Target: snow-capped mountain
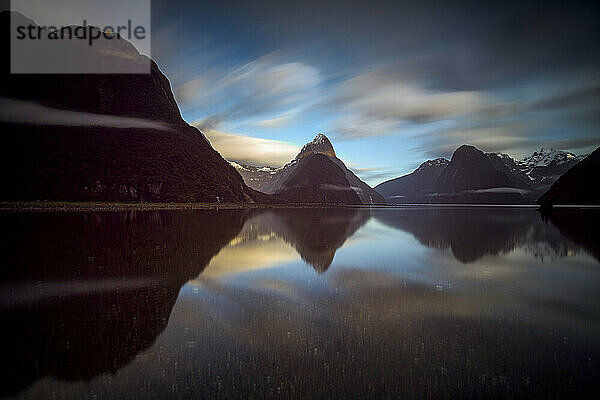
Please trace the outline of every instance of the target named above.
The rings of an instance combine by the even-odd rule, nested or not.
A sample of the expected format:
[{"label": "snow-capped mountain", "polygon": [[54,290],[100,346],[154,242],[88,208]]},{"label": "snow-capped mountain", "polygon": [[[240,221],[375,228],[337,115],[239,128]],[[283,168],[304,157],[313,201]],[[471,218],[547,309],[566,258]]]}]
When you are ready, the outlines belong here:
[{"label": "snow-capped mountain", "polygon": [[519,165],[525,168],[546,167],[551,165],[561,165],[579,160],[578,156],[572,153],[553,149],[546,149],[542,148],[531,155],[522,159],[522,160],[517,161]]},{"label": "snow-capped mountain", "polygon": [[520,171],[529,177],[533,184],[538,187],[551,185],[559,177],[584,158],[569,152],[552,149],[548,149],[542,148],[531,155],[520,160],[515,161]]}]

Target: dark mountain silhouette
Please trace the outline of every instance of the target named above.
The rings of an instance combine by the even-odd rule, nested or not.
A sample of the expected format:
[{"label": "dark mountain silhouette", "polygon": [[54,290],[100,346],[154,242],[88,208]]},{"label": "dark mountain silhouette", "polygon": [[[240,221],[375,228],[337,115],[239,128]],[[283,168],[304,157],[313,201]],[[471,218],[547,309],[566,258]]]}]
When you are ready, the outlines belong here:
[{"label": "dark mountain silhouette", "polygon": [[348,181],[343,170],[333,163],[330,158],[322,154],[310,154],[299,159],[296,165],[275,195],[290,202],[315,203],[332,204],[330,203],[360,204],[361,200]]},{"label": "dark mountain silhouette", "polygon": [[2,275],[3,289],[0,308],[0,319],[3,325],[2,358],[4,379],[0,396],[14,395],[39,379],[49,376],[68,381],[87,380],[104,373],[113,373],[133,359],[139,352],[149,347],[165,328],[182,285],[199,275],[212,258],[241,230],[245,216],[244,212],[231,210],[226,212],[209,211],[195,212],[177,211],[46,214],[0,214],[3,263]]},{"label": "dark mountain silhouette", "polygon": [[520,179],[516,178],[500,159],[494,154],[486,154],[473,146],[463,145],[458,148],[454,153],[450,162],[440,175],[436,184],[436,188],[442,193],[459,193],[464,191],[507,187],[521,189],[529,189],[531,188]]},{"label": "dark mountain silhouette", "polygon": [[[4,141],[0,155],[3,185],[0,194],[1,200],[91,200],[180,202],[185,201],[208,202],[245,202],[268,201],[267,197],[246,186],[237,172],[214,150],[201,132],[187,124],[181,117],[169,83],[156,64],[142,55],[128,41],[102,39],[82,52],[79,41],[66,41],[52,50],[54,57],[62,57],[74,64],[92,62],[106,66],[106,71],[123,70],[144,62],[150,62],[150,74],[11,74],[8,59],[3,63],[0,96],[3,111],[0,117]],[[0,26],[5,34],[2,40],[2,53],[9,54],[10,13],[3,10],[0,16]],[[26,24],[33,23],[21,16]]]},{"label": "dark mountain silhouette", "polygon": [[393,202],[409,202],[422,200],[431,194],[435,192],[435,185],[439,176],[449,163],[449,161],[443,158],[426,161],[420,165],[418,169],[409,174],[382,183],[374,187],[376,191]]},{"label": "dark mountain silhouette", "polygon": [[543,193],[561,175],[578,163],[582,158],[569,152],[543,148],[520,160],[516,160],[506,154],[498,153],[484,153],[472,146],[464,145],[456,149],[451,162],[444,159],[430,160],[422,164],[413,173],[384,182],[376,186],[376,190],[393,203],[531,203]]},{"label": "dark mountain silhouette", "polygon": [[597,183],[598,177],[600,170],[600,148],[598,148],[584,159],[570,169],[563,175],[538,199],[538,203],[563,204],[600,204],[600,187]]},{"label": "dark mountain silhouette", "polygon": [[454,153],[450,162],[440,159],[427,161],[411,174],[378,185],[377,190],[392,202],[399,203],[415,202],[423,203],[533,203],[533,189],[529,183],[530,179],[518,169],[514,161],[508,156],[482,152],[473,146],[467,145],[461,145]]},{"label": "dark mountain silhouette", "polygon": [[[385,203],[385,199],[368,185],[361,180],[338,158],[330,141],[324,134],[318,134],[312,142],[307,143],[293,160],[281,168],[259,167],[247,166],[233,163],[247,185],[268,194],[275,194],[286,201],[308,203],[317,201],[322,203],[325,198],[343,200],[334,202],[371,204],[376,203]],[[293,177],[294,182],[300,176],[304,183],[302,191],[294,190],[290,193],[289,180]],[[328,177],[322,172],[315,170],[321,166],[334,175]],[[333,191],[345,192],[344,196],[340,193],[334,194]],[[321,155],[318,161],[312,156]],[[344,179],[340,175],[338,170],[342,172]],[[305,159],[311,159],[309,164]],[[310,178],[315,173],[315,179]],[[300,195],[307,195],[306,199]],[[360,199],[357,201],[354,194]]]}]

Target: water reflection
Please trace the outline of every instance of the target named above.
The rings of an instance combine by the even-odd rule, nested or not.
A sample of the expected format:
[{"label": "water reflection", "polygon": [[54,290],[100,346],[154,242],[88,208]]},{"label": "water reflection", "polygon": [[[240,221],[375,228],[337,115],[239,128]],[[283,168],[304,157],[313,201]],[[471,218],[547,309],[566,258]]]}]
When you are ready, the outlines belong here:
[{"label": "water reflection", "polygon": [[6,327],[2,344],[4,383],[0,393],[4,395],[15,394],[40,377],[51,376],[70,381],[88,379],[103,373],[116,371],[149,346],[165,328],[181,286],[201,273],[212,257],[238,233],[243,225],[244,213],[240,211],[221,213],[210,211],[200,213],[182,212],[160,212],[39,214],[1,215],[2,268],[1,316],[2,326]]},{"label": "water reflection", "polygon": [[557,227],[560,232],[566,237],[578,244],[600,261],[600,241],[598,238],[598,227],[600,227],[600,211],[593,211],[583,212],[576,210],[564,209],[566,210],[554,210],[548,217],[552,224]]},{"label": "water reflection", "polygon": [[[295,249],[302,259],[320,273],[325,272],[331,264],[338,248],[362,226],[366,223],[370,216],[370,210],[362,209],[308,209],[284,209],[260,210],[254,213],[246,221],[240,233],[236,239],[236,243],[253,243],[279,239]],[[259,255],[253,253],[254,258]],[[267,253],[270,249],[265,249]]]},{"label": "water reflection", "polygon": [[34,398],[53,393],[57,398],[150,396],[163,398],[218,397],[408,397],[504,397],[561,395],[569,398],[592,392],[600,357],[600,330],[598,245],[593,233],[599,225],[598,211],[562,210],[545,221],[534,211],[513,209],[318,209],[34,214],[0,214],[1,269],[0,316],[4,329],[2,395]]},{"label": "water reflection", "polygon": [[[455,258],[464,263],[473,262],[485,256],[507,254],[519,247],[540,258],[559,258],[571,254],[579,249],[579,244],[587,235],[562,235],[553,225],[558,222],[578,232],[590,222],[597,222],[599,211],[587,211],[559,210],[554,212],[552,218],[553,224],[549,224],[534,211],[502,208],[493,209],[479,208],[428,208],[415,209],[378,210],[375,215],[378,220],[391,227],[410,233],[422,244],[430,248],[443,249],[450,249]],[[589,242],[588,251],[599,245]],[[565,241],[565,236],[571,239]],[[595,217],[593,221],[588,220]]]}]

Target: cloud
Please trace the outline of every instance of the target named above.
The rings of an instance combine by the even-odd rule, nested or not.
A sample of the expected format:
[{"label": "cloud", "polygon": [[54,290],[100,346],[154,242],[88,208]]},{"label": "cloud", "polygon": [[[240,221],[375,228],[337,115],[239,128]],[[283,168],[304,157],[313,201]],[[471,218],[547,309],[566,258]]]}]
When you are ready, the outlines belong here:
[{"label": "cloud", "polygon": [[297,146],[280,141],[252,137],[222,132],[215,130],[207,130],[204,133],[213,146],[225,159],[242,163],[259,166],[264,166],[266,165],[276,167],[281,166],[293,159],[300,150]]},{"label": "cloud", "polygon": [[398,176],[397,172],[394,172],[382,167],[361,167],[349,165],[348,168],[363,181],[373,186],[384,181],[394,178]]},{"label": "cloud", "polygon": [[179,86],[175,90],[184,107],[208,110],[201,126],[205,129],[217,129],[223,121],[229,122],[258,117],[271,116],[264,123],[274,125],[283,122],[294,109],[310,103],[317,97],[318,88],[322,81],[322,77],[317,69],[303,62],[286,62],[281,60],[274,54],[269,54],[227,72],[216,70],[209,71]]},{"label": "cloud", "polygon": [[474,146],[485,152],[511,152],[511,150],[522,149],[532,145],[536,146],[538,139],[527,136],[525,133],[528,127],[520,123],[507,123],[494,126],[488,126],[484,124],[483,126],[435,130],[423,136],[424,142],[416,148],[423,152],[426,156],[431,158],[444,157],[449,159],[456,148],[463,144],[469,144]]},{"label": "cloud", "polygon": [[252,124],[262,128],[269,129],[279,128],[288,125],[293,118],[293,116],[289,115],[285,115],[280,117],[262,120],[256,121]]},{"label": "cloud", "polygon": [[334,88],[332,96],[325,101],[325,106],[339,114],[333,124],[333,131],[346,138],[355,138],[382,135],[398,132],[403,125],[410,124],[421,124],[450,117],[454,117],[489,109],[489,101],[480,93],[472,91],[454,91],[438,92],[427,89],[415,82],[402,80],[395,74],[386,69],[381,69],[364,73],[341,82]]},{"label": "cloud", "polygon": [[550,111],[559,110],[567,108],[580,107],[593,107],[597,112],[600,107],[600,84],[597,82],[593,82],[593,84],[552,95],[537,101],[529,105],[529,109],[541,111]]},{"label": "cloud", "polygon": [[362,189],[358,187],[348,187],[340,185],[328,184],[321,184],[320,186],[322,190],[337,191],[353,191],[358,192],[362,191]]},{"label": "cloud", "polygon": [[498,187],[494,188],[484,189],[472,190],[468,190],[464,192],[473,193],[516,193],[524,195],[530,193],[530,190],[520,189],[509,187]]},{"label": "cloud", "polygon": [[519,121],[501,123],[493,121],[486,121],[479,125],[470,126],[466,123],[465,128],[440,129],[421,135],[423,142],[414,148],[429,158],[445,157],[449,159],[456,148],[463,144],[470,144],[485,152],[507,153],[513,157],[517,158],[528,155],[542,147],[571,151],[579,154],[592,151],[600,145],[600,137],[592,135],[569,135],[565,134],[561,137],[553,137],[542,134],[536,134],[536,132],[543,132],[547,124],[536,122],[525,122]]},{"label": "cloud", "polygon": [[568,138],[553,140],[548,143],[548,147],[557,149],[561,149],[571,151],[578,153],[586,152],[590,152],[599,147],[600,145],[600,137],[578,137],[574,138]]},{"label": "cloud", "polygon": [[0,122],[19,123],[41,125],[66,126],[96,126],[125,129],[130,128],[169,130],[171,129],[168,124],[152,120],[130,117],[125,117],[67,110],[48,107],[38,103],[4,98],[0,98]]},{"label": "cloud", "polygon": [[274,129],[283,127],[292,123],[297,116],[303,109],[299,107],[291,110],[279,115],[278,117],[268,119],[264,119],[252,122],[253,125],[261,128],[268,129]]}]

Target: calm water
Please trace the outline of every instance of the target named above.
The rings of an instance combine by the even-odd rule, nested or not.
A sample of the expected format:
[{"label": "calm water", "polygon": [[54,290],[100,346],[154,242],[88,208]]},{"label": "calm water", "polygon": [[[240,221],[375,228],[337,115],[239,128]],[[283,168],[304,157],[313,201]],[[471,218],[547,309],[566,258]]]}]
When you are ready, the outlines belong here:
[{"label": "calm water", "polygon": [[561,210],[545,221],[532,209],[431,208],[263,210],[0,214],[1,257],[0,316],[3,325],[1,398],[218,398],[229,397],[366,398],[494,398],[587,398],[600,383],[600,211]]}]

